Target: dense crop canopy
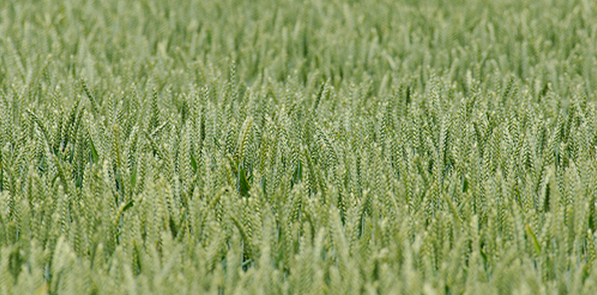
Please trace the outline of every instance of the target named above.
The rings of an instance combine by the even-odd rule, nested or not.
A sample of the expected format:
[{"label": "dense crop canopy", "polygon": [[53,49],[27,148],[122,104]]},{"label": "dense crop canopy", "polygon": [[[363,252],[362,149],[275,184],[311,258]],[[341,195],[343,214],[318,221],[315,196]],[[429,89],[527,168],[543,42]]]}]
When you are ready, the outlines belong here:
[{"label": "dense crop canopy", "polygon": [[425,0],[303,1],[287,0],[225,1],[3,0],[0,11],[0,294],[582,294],[597,294],[597,104],[597,2],[558,0]]}]

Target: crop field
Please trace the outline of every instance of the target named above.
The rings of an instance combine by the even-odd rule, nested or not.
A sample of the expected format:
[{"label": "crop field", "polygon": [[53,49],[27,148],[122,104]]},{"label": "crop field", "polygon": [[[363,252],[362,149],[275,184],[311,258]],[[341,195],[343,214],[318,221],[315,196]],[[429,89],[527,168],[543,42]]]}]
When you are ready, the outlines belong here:
[{"label": "crop field", "polygon": [[0,0],[0,295],[157,294],[597,294],[597,0],[330,0],[175,1],[159,0]]}]

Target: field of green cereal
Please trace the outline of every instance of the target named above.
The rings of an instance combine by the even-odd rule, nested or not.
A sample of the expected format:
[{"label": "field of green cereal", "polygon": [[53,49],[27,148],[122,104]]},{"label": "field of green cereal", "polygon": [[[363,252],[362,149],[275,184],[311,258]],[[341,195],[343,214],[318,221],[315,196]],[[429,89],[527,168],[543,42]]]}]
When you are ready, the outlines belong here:
[{"label": "field of green cereal", "polygon": [[329,0],[175,1],[159,0],[2,0],[0,6],[0,295],[199,294],[597,294],[597,2],[589,0]]}]

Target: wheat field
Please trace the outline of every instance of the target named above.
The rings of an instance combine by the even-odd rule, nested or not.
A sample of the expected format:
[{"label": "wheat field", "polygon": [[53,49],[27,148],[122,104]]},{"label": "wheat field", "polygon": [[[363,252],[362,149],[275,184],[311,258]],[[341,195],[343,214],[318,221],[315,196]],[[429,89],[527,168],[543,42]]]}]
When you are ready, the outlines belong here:
[{"label": "wheat field", "polygon": [[0,11],[0,294],[132,294],[597,294],[597,14],[597,2],[588,0],[360,0],[255,0],[251,1],[165,0],[1,0]]}]

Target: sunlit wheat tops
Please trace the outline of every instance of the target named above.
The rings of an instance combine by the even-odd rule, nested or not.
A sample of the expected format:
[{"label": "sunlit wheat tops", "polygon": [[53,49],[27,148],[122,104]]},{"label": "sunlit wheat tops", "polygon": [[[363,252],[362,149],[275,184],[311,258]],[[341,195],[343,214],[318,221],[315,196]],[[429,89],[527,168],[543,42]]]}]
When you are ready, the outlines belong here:
[{"label": "sunlit wheat tops", "polygon": [[225,1],[7,0],[0,5],[0,289],[0,294],[553,294],[597,294],[597,103],[597,1],[433,0],[298,1],[290,0]]}]

